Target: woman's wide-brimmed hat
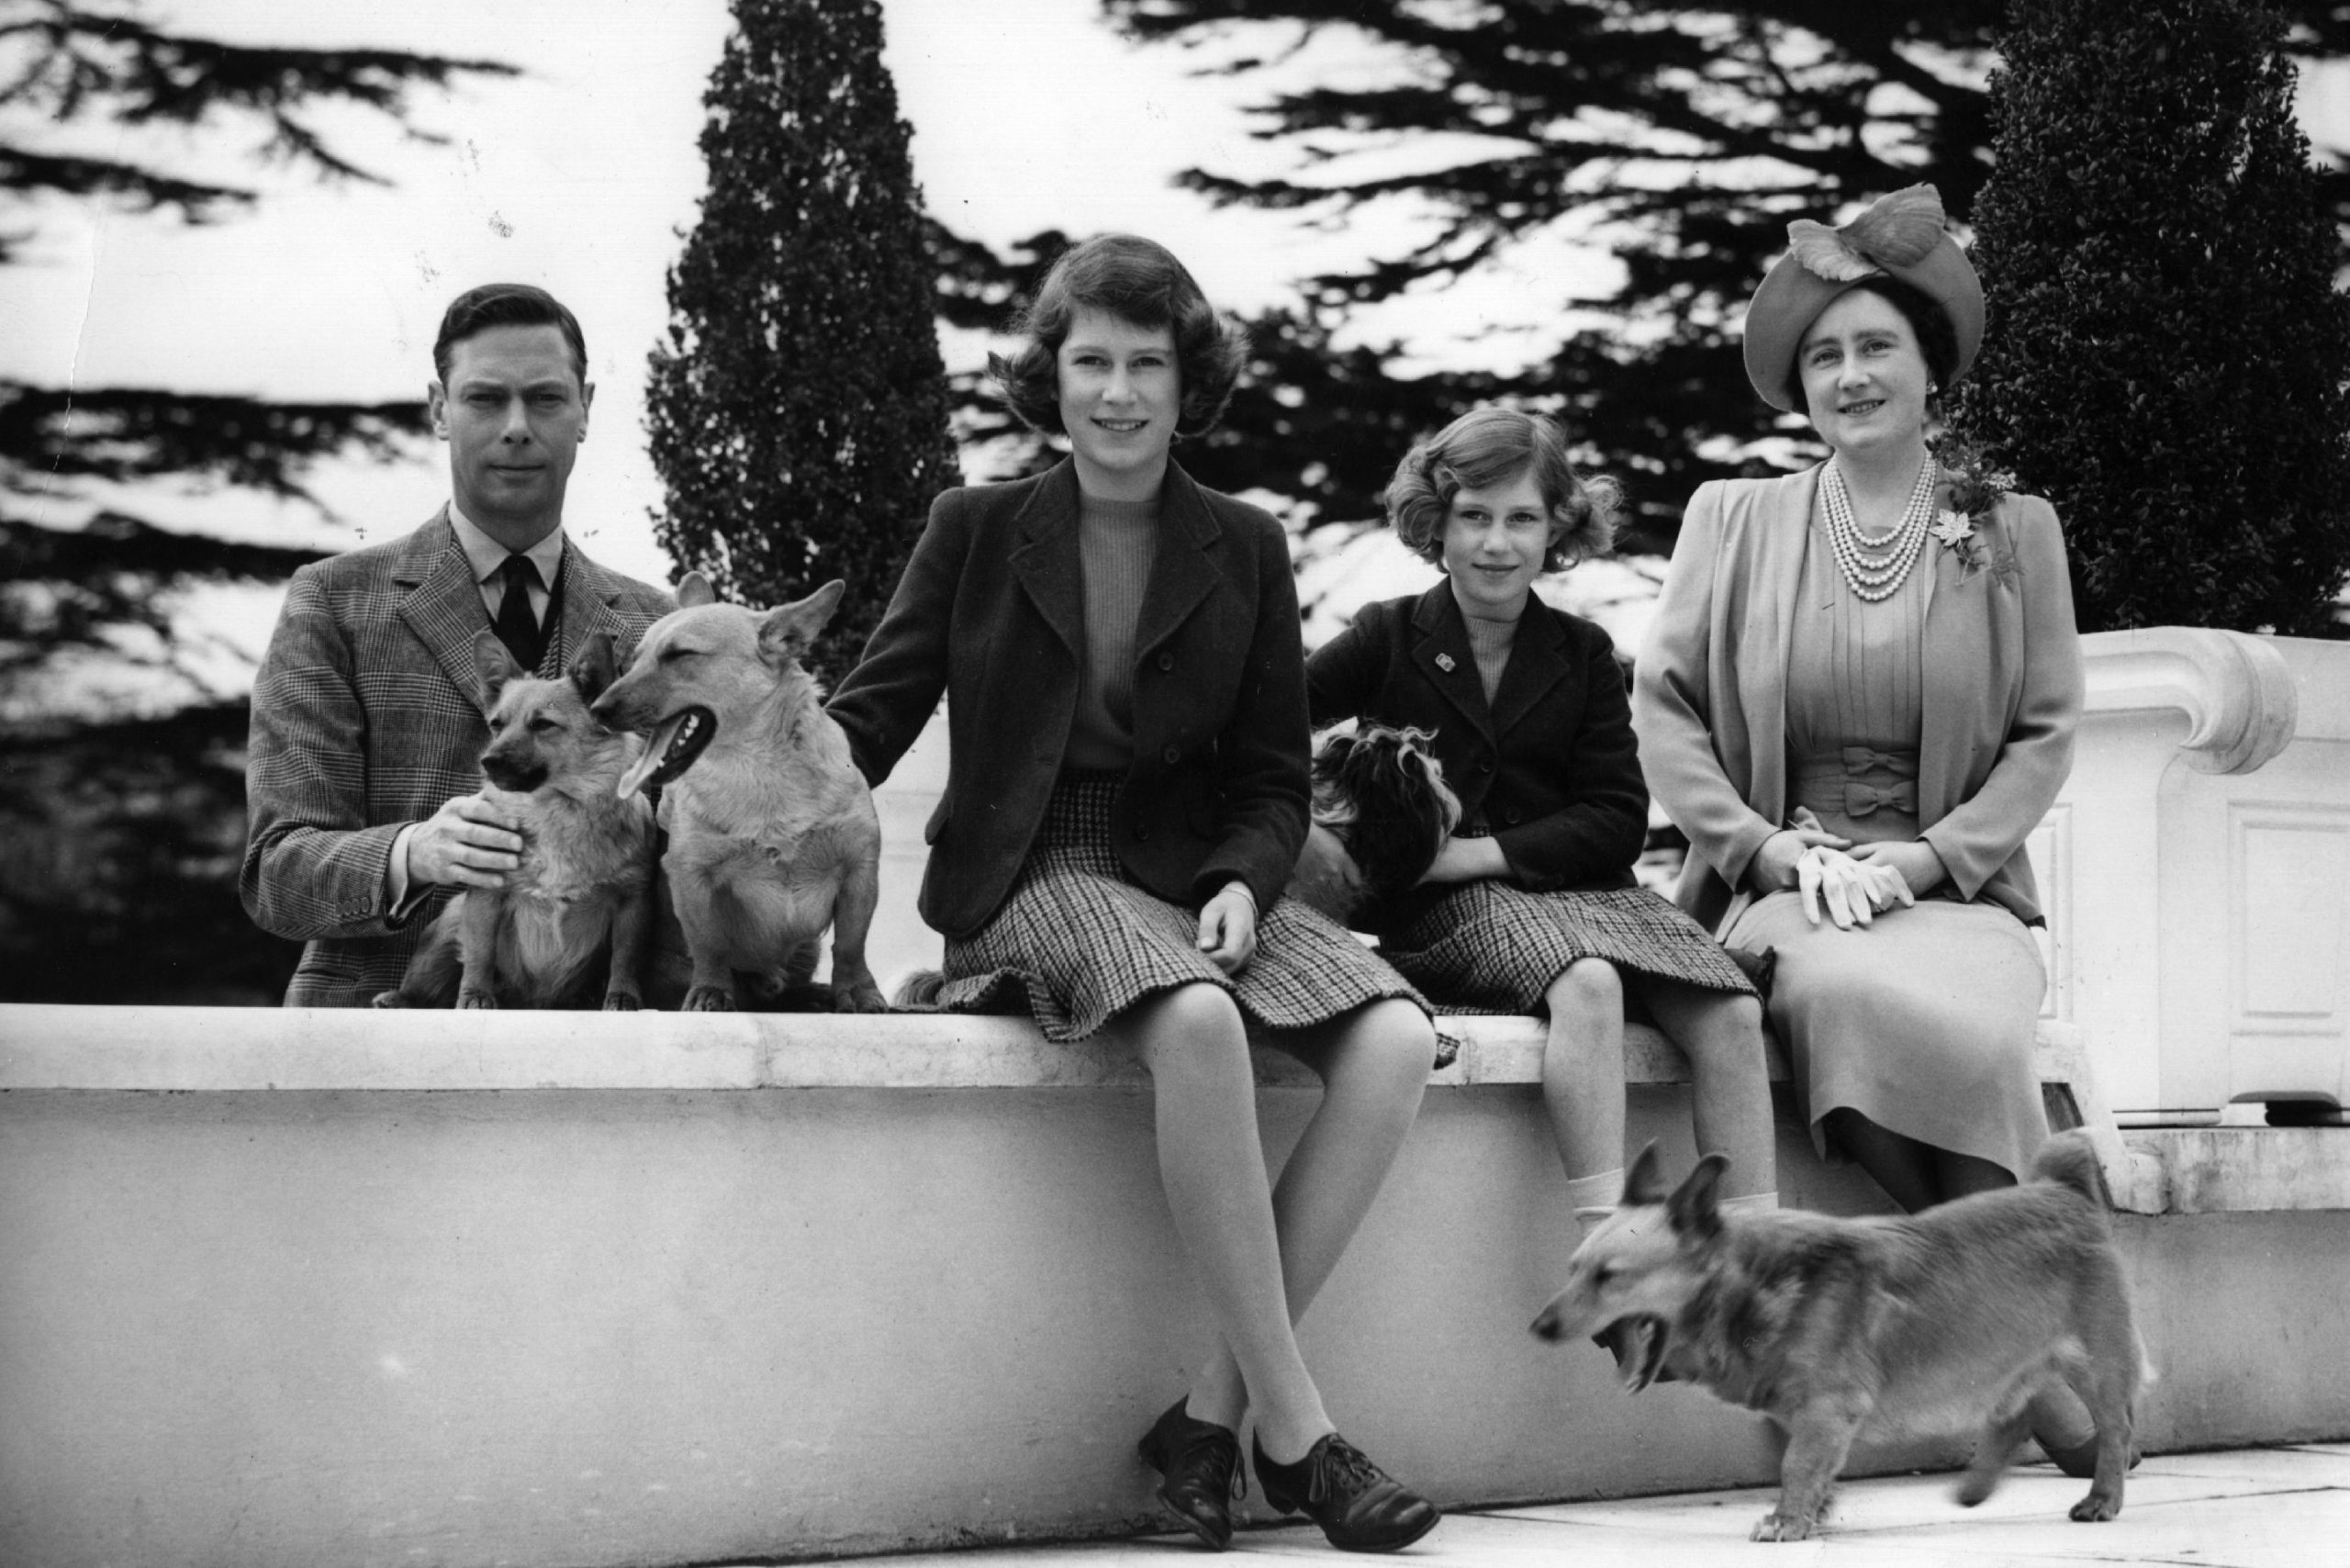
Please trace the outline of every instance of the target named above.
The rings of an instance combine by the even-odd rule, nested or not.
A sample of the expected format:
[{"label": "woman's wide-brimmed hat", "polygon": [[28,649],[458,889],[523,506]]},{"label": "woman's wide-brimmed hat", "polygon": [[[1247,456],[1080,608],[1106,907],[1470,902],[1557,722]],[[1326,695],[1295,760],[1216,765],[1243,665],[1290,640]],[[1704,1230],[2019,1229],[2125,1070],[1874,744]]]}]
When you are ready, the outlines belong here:
[{"label": "woman's wide-brimmed hat", "polygon": [[1921,184],[1887,195],[1840,229],[1800,218],[1789,226],[1790,250],[1772,268],[1748,307],[1744,327],[1744,363],[1751,382],[1766,403],[1791,413],[1803,411],[1786,398],[1788,374],[1805,332],[1831,302],[1866,277],[1890,275],[1919,289],[1942,307],[1954,330],[1958,358],[1948,380],[1955,383],[1972,364],[1981,343],[1985,301],[1978,275],[1944,225],[1943,209],[1936,188]]}]

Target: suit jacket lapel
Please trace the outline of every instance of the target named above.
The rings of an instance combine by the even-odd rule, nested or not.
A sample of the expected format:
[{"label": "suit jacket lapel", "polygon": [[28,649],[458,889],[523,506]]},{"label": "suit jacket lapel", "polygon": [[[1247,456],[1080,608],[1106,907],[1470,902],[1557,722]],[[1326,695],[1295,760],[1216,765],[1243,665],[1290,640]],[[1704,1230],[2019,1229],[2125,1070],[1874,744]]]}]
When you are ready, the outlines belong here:
[{"label": "suit jacket lapel", "polygon": [[417,533],[395,567],[394,583],[410,589],[400,604],[399,614],[454,685],[477,710],[483,708],[475,653],[476,637],[490,624],[468,559],[457,543],[444,508]]},{"label": "suit jacket lapel", "polygon": [[1221,576],[1208,554],[1217,543],[1222,531],[1193,481],[1170,461],[1163,487],[1157,544],[1148,582],[1136,630],[1135,647],[1137,663],[1171,636],[1217,585]]},{"label": "suit jacket lapel", "polygon": [[560,646],[554,650],[555,671],[563,670],[590,637],[599,632],[610,633],[618,644],[626,627],[614,607],[621,596],[621,586],[566,538],[564,544],[562,613],[558,630]]},{"label": "suit jacket lapel", "polygon": [[1555,616],[1540,599],[1531,595],[1516,631],[1512,649],[1494,699],[1492,721],[1495,736],[1506,735],[1569,671],[1561,651],[1565,633]]},{"label": "suit jacket lapel", "polygon": [[1496,734],[1494,714],[1485,699],[1473,652],[1469,644],[1464,619],[1452,594],[1449,578],[1430,588],[1416,603],[1412,619],[1416,635],[1411,655],[1428,683],[1492,745]]},{"label": "suit jacket lapel", "polygon": [[1073,461],[1066,461],[1046,475],[1017,519],[1023,542],[1012,554],[1011,566],[1042,618],[1081,665],[1084,638],[1082,566],[1079,550],[1077,484]]}]

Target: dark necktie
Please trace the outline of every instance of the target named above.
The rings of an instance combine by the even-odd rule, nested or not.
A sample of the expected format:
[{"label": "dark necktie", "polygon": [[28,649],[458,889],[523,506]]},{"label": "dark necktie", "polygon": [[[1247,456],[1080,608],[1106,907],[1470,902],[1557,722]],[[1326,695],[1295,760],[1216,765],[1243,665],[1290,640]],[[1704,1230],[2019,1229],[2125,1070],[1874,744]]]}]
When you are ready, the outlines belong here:
[{"label": "dark necktie", "polygon": [[524,554],[509,554],[498,571],[505,588],[494,622],[494,632],[524,673],[535,673],[543,653],[543,639],[538,617],[532,608],[530,590],[540,579],[534,563]]}]

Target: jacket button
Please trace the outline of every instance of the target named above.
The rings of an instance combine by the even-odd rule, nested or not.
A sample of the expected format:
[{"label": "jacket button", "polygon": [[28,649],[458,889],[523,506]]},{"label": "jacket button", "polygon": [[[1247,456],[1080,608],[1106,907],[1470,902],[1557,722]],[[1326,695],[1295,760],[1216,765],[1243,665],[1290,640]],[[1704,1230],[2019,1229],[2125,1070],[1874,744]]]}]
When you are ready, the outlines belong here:
[{"label": "jacket button", "polygon": [[1173,670],[1175,658],[1171,651],[1162,650],[1157,656],[1157,667],[1163,672]]},{"label": "jacket button", "polygon": [[1137,823],[1133,830],[1133,836],[1138,841],[1146,841],[1151,836],[1147,825]]},{"label": "jacket button", "polygon": [[1512,806],[1505,812],[1505,820],[1509,823],[1515,825],[1521,822],[1523,813],[1521,810]]},{"label": "jacket button", "polygon": [[1477,763],[1479,774],[1489,775],[1493,773],[1494,766],[1493,759],[1489,757],[1481,757]]},{"label": "jacket button", "polygon": [[1180,760],[1181,753],[1179,748],[1173,745],[1165,747],[1162,753],[1162,759],[1166,764],[1172,766]]}]

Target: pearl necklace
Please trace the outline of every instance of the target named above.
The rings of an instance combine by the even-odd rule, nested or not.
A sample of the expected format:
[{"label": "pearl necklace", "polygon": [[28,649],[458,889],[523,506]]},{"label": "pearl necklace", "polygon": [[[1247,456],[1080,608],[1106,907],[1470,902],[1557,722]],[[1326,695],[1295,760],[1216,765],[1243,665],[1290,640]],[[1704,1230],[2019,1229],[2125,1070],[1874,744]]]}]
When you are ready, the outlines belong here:
[{"label": "pearl necklace", "polygon": [[1928,531],[1937,472],[1930,456],[1922,465],[1907,509],[1893,529],[1874,535],[1863,530],[1855,518],[1839,463],[1832,458],[1825,467],[1821,489],[1829,541],[1838,564],[1852,591],[1864,602],[1878,603],[1899,590],[1918,559]]}]

